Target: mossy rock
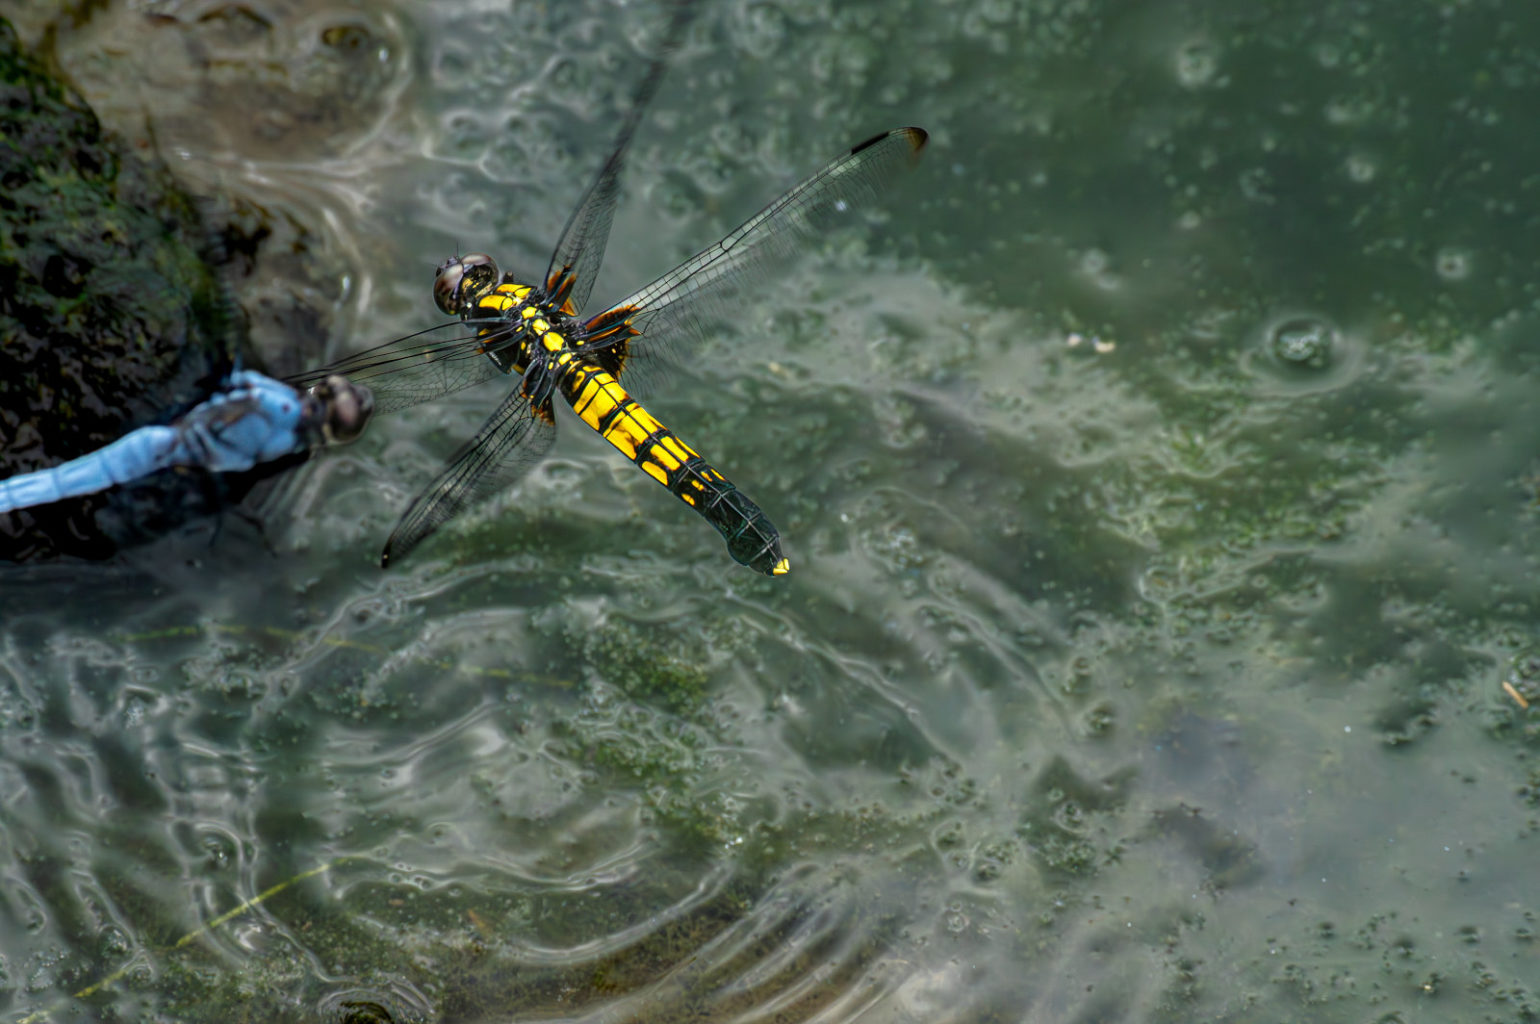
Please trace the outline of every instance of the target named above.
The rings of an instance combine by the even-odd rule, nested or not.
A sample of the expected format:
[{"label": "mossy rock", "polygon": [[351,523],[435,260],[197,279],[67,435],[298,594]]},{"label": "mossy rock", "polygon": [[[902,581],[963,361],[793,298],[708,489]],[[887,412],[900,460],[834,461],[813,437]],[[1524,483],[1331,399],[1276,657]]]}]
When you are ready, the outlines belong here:
[{"label": "mossy rock", "polygon": [[[209,234],[192,203],[164,167],[122,150],[83,102],[21,49],[12,26],[0,18],[0,476],[48,467],[98,448],[136,427],[160,420],[199,401],[232,364],[241,338],[241,319],[210,256]],[[0,516],[0,559],[29,560],[62,554],[104,558],[125,540],[163,528],[206,501],[182,474],[162,474],[148,485]]]}]

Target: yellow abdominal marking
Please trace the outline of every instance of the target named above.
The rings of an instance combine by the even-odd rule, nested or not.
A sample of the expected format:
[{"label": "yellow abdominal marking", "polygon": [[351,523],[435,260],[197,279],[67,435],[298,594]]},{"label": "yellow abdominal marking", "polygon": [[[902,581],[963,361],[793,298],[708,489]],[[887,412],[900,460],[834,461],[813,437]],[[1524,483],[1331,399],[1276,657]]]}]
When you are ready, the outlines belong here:
[{"label": "yellow abdominal marking", "polygon": [[[638,461],[638,449],[651,438],[653,443],[638,464],[659,482],[668,485],[668,475],[699,456],[630,397],[613,375],[596,367],[584,366],[575,370],[581,382],[572,402],[572,407],[579,417],[634,463]],[[720,474],[711,469],[706,473],[710,479],[721,479]],[[573,357],[564,353],[557,361],[565,363]],[[702,489],[698,482],[692,481],[698,491]]]}]

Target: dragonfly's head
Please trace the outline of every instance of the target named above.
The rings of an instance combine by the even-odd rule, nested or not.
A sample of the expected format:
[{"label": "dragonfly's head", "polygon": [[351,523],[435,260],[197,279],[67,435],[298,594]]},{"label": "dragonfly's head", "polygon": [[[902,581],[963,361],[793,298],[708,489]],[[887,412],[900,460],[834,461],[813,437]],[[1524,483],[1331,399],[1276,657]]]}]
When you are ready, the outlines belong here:
[{"label": "dragonfly's head", "polygon": [[487,254],[473,253],[462,256],[453,257],[438,267],[434,284],[434,299],[439,308],[447,314],[464,318],[472,315],[480,299],[493,291],[499,282],[499,272],[495,261]]},{"label": "dragonfly's head", "polygon": [[342,376],[333,374],[311,388],[306,399],[310,406],[307,417],[327,444],[344,444],[354,441],[360,436],[370,420],[374,405],[373,396],[369,389]]}]

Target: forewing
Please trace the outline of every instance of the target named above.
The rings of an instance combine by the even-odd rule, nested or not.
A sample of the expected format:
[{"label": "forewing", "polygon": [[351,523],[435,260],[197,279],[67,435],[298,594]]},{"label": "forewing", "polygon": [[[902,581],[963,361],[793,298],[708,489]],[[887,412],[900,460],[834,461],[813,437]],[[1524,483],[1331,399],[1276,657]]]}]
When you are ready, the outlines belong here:
[{"label": "forewing", "polygon": [[[733,318],[740,305],[735,301],[806,244],[842,224],[852,222],[901,171],[913,165],[928,140],[923,129],[908,127],[885,132],[852,148],[761,210],[733,232],[586,323],[584,334],[593,344],[626,344],[625,378],[628,389],[641,395],[716,324]],[[639,336],[631,337],[619,326],[628,322]]]},{"label": "forewing", "polygon": [[477,504],[508,488],[547,452],[555,438],[554,420],[549,402],[539,407],[533,406],[519,390],[512,391],[472,439],[462,446],[439,476],[415,498],[391,534],[382,554],[382,567],[396,563],[444,523]]},{"label": "forewing", "polygon": [[695,11],[695,3],[677,0],[658,52],[636,90],[608,158],[567,221],[551,259],[545,278],[547,296],[554,306],[572,312],[580,311],[589,297],[606,248],[627,150],[646,108],[654,97],[665,73],[668,61],[681,42]]},{"label": "forewing", "polygon": [[[517,344],[519,326],[500,318],[485,320],[454,321],[384,343],[321,368],[285,378],[288,384],[303,391],[336,373],[369,388],[374,397],[374,412],[381,413],[396,411],[448,395],[496,377],[502,372],[486,352]],[[496,329],[483,338],[479,332],[486,325]]]}]

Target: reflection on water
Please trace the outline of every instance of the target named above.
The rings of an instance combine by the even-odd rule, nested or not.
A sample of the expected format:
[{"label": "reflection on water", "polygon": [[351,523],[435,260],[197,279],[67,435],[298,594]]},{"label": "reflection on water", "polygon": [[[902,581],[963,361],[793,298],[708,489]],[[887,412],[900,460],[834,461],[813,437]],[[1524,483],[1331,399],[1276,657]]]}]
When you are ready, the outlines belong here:
[{"label": "reflection on water", "polygon": [[[571,429],[537,473],[398,572],[371,564],[401,506],[498,399],[494,387],[386,423],[277,493],[269,543],[231,522],[213,545],[170,541],[116,570],[59,567],[6,576],[0,598],[0,991],[9,1020],[89,1015],[350,1020],[1074,1021],[1528,1019],[1540,1012],[1532,857],[1537,720],[1501,687],[1534,696],[1540,541],[1532,133],[1538,30],[1509,4],[1406,6],[819,3],[712,4],[641,130],[599,300],[662,271],[851,142],[898,123],[931,128],[934,150],[867,240],[841,238],[790,271],[656,401],[656,413],[754,494],[783,530],[795,573],[766,581],[727,563],[713,534],[593,438]],[[181,41],[160,77],[125,75],[188,172],[242,191],[310,233],[338,275],[301,296],[341,326],[328,355],[428,324],[432,264],[460,245],[536,270],[608,137],[657,12],[599,0],[551,5],[112,5],[57,38],[61,64],[94,83],[143,64],[148,45],[104,46],[128,24]]]}]

